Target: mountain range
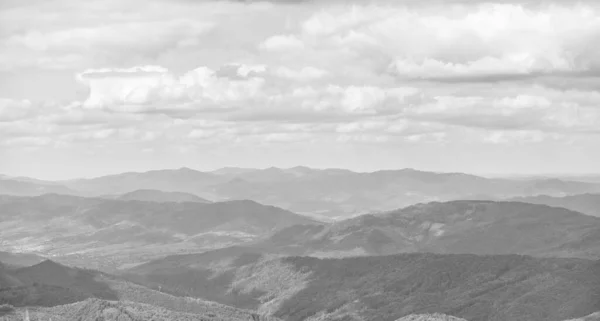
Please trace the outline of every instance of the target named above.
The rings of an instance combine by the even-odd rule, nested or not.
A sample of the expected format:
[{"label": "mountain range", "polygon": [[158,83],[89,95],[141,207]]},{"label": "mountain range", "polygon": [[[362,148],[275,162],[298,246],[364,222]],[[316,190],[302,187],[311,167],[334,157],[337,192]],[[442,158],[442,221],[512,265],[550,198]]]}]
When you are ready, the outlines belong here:
[{"label": "mountain range", "polygon": [[262,203],[280,207],[301,214],[309,214],[316,217],[341,218],[377,211],[384,211],[424,202],[487,197],[502,198],[543,195],[560,196],[588,193],[600,193],[600,182],[568,180],[553,178],[511,179],[489,178],[459,173],[439,173],[420,171],[412,169],[390,170],[362,173],[341,169],[314,169],[302,166],[285,169],[280,168],[254,169],[225,168],[207,173],[186,168],[125,173],[94,178],[51,182],[25,178],[3,177],[0,181],[0,194],[31,196],[53,193],[94,197],[125,194],[141,190],[152,190],[187,193],[211,201],[249,199]]},{"label": "mountain range", "polygon": [[9,320],[20,320],[25,310],[35,318],[58,320],[198,320],[375,321],[444,320],[460,321],[551,320],[595,320],[600,310],[600,185],[597,181],[548,178],[492,179],[467,174],[422,172],[410,169],[359,173],[346,170],[299,167],[258,169],[227,168],[205,173],[187,168],[120,174],[96,178],[53,182],[21,177],[0,177],[0,260],[0,313]]}]

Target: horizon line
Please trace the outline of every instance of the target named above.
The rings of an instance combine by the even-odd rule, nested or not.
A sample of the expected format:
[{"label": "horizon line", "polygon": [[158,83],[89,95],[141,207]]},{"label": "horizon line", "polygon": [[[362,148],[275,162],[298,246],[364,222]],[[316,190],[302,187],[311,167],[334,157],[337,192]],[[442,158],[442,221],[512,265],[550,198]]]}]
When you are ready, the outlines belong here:
[{"label": "horizon line", "polygon": [[549,173],[503,173],[499,172],[491,173],[485,173],[454,171],[441,171],[424,169],[420,169],[412,167],[394,168],[383,168],[375,170],[356,170],[340,167],[314,167],[303,165],[295,165],[297,166],[285,167],[270,166],[260,167],[224,166],[207,170],[202,170],[188,166],[184,166],[167,168],[158,168],[139,171],[126,171],[109,173],[102,175],[73,177],[71,178],[47,179],[30,176],[18,175],[12,175],[4,173],[0,173],[0,179],[28,179],[53,182],[62,182],[79,180],[96,179],[104,177],[115,176],[127,174],[140,174],[159,171],[167,171],[190,170],[201,173],[211,174],[218,171],[226,169],[255,170],[267,170],[271,169],[286,170],[292,170],[298,168],[323,171],[328,170],[340,170],[360,174],[367,174],[385,171],[411,171],[441,174],[460,174],[483,177],[484,178],[558,178],[581,177],[591,177],[600,176],[600,172],[596,173],[567,173],[563,172]]}]

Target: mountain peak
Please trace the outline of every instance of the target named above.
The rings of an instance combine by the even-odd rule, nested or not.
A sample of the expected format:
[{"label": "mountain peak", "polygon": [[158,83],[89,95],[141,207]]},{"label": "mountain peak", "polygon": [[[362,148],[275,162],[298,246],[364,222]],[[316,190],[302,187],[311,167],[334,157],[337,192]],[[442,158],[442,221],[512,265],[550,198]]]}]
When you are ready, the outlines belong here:
[{"label": "mountain peak", "polygon": [[54,261],[49,259],[45,259],[45,260],[35,265],[31,266],[31,268],[37,267],[38,268],[67,268],[67,267]]}]

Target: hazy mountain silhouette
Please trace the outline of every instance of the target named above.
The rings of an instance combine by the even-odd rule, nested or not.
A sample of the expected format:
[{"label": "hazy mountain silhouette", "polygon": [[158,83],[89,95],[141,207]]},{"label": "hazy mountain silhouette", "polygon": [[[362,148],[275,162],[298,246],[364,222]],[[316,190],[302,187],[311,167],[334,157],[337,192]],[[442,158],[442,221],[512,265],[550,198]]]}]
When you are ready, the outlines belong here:
[{"label": "hazy mountain silhouette", "polygon": [[76,195],[78,192],[74,190],[70,189],[65,186],[48,183],[38,183],[33,181],[27,181],[10,178],[0,178],[0,194],[22,196],[36,196],[51,193],[70,195]]},{"label": "hazy mountain silhouette", "polygon": [[158,202],[178,202],[176,203],[187,202],[210,203],[212,202],[195,195],[190,193],[178,192],[166,192],[158,190],[141,189],[118,196],[115,197],[115,199],[128,201],[132,200],[135,201]]},{"label": "hazy mountain silhouette", "polygon": [[80,179],[61,182],[62,184],[86,194],[95,196],[106,195],[123,194],[142,189],[148,189],[159,190],[169,192],[184,192],[199,195],[205,191],[204,187],[221,182],[225,182],[225,178],[214,174],[197,171],[184,167],[184,168],[169,170],[157,170],[145,172],[132,172],[106,176],[89,179]]},{"label": "hazy mountain silhouette", "polygon": [[132,172],[95,178],[55,182],[67,186],[70,190],[85,196],[119,195],[143,189],[190,193],[206,199],[218,201],[238,199],[249,199],[265,204],[277,206],[298,213],[334,217],[348,217],[375,211],[384,211],[429,201],[446,201],[458,199],[501,198],[542,195],[559,196],[587,193],[600,193],[600,182],[581,182],[551,178],[511,179],[486,178],[462,173],[435,173],[412,169],[386,170],[364,173],[360,173],[342,169],[314,169],[301,166],[290,168],[279,168],[273,167],[264,169],[226,168],[209,172],[202,172],[187,168],[160,170],[136,173]]}]

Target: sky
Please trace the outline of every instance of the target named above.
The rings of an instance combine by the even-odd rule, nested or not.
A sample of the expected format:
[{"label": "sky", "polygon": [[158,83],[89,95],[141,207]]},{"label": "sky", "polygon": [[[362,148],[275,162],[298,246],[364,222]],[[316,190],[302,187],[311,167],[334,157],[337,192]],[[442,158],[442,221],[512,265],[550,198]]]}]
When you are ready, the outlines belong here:
[{"label": "sky", "polygon": [[55,179],[97,176],[121,172],[184,167],[207,170],[223,167],[290,167],[301,165],[319,168],[335,167],[363,171],[411,167],[423,170],[497,174],[600,173],[600,1],[468,0],[273,1],[147,0],[116,1],[38,0],[29,1],[3,0],[0,4],[0,174]]}]

